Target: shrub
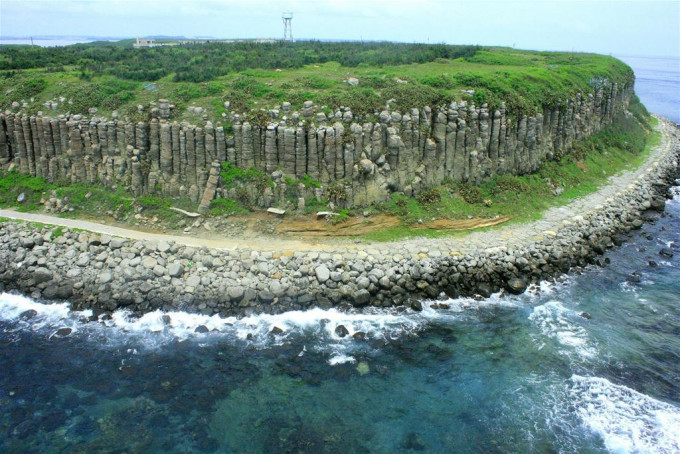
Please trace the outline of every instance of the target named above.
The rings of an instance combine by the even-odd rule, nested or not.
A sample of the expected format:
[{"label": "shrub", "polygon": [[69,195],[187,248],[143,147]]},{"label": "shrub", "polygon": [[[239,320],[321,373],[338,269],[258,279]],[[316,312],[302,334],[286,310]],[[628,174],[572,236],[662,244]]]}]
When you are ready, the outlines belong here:
[{"label": "shrub", "polygon": [[421,193],[417,196],[417,200],[421,203],[428,204],[437,203],[441,202],[442,197],[440,192],[438,188],[433,188]]},{"label": "shrub", "polygon": [[480,204],[484,202],[484,197],[483,193],[480,188],[471,184],[467,183],[461,183],[458,187],[458,193],[461,198],[467,203],[472,204]]}]

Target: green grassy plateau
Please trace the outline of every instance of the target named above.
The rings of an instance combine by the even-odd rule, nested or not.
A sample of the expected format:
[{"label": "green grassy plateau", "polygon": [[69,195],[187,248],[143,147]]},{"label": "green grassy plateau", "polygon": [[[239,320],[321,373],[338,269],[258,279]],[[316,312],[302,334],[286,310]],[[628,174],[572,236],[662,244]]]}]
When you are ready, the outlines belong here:
[{"label": "green grassy plateau", "polygon": [[[202,107],[209,120],[221,120],[225,101],[230,101],[232,110],[254,114],[261,108],[268,109],[287,101],[299,109],[307,99],[330,110],[346,105],[357,115],[370,116],[383,109],[389,99],[393,108],[404,110],[427,105],[434,106],[464,99],[495,108],[504,100],[511,114],[533,113],[545,106],[556,106],[577,92],[588,93],[604,81],[628,82],[634,75],[628,66],[613,57],[591,54],[525,51],[489,47],[385,43],[324,43],[320,42],[274,43],[212,43],[133,49],[130,41],[116,43],[98,43],[49,48],[22,46],[0,46],[0,109],[9,108],[13,102],[26,102],[30,113],[41,111],[57,114],[69,112],[87,114],[89,107],[99,108],[97,116],[107,116],[114,110],[134,120],[143,120],[149,111],[139,114],[137,107],[165,97],[176,106],[172,116],[178,120],[201,120],[187,110],[189,106]],[[43,104],[49,100],[58,102],[57,110],[47,110]],[[346,81],[351,77],[359,79],[358,86],[350,86]]]}]

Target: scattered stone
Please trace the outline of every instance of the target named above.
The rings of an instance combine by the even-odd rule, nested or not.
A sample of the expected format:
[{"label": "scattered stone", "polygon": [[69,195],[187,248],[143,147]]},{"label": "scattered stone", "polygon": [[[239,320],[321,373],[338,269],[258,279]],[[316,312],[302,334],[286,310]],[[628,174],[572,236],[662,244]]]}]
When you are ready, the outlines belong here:
[{"label": "scattered stone", "polygon": [[633,272],[626,278],[627,282],[635,284],[639,284],[641,281],[641,277],[638,272]]},{"label": "scattered stone", "polygon": [[338,337],[343,338],[350,334],[349,333],[348,329],[343,325],[338,325],[335,329],[335,333]]},{"label": "scattered stone", "polygon": [[168,266],[167,270],[170,277],[179,277],[183,274],[184,270],[184,268],[182,264],[178,262],[173,262]]},{"label": "scattered stone", "polygon": [[169,251],[171,247],[170,246],[166,241],[162,240],[160,240],[157,245],[156,248],[157,251],[161,253],[165,253]]},{"label": "scattered stone", "polygon": [[357,366],[356,369],[359,374],[359,375],[363,376],[369,373],[370,369],[369,364],[365,361],[360,361]]},{"label": "scattered stone", "polygon": [[56,337],[61,338],[65,337],[71,334],[72,332],[72,328],[67,327],[63,327],[58,329],[55,333],[53,333],[52,337]]},{"label": "scattered stone", "polygon": [[403,442],[402,441],[402,445],[406,450],[415,451],[424,451],[426,447],[422,439],[418,434],[414,432],[409,432],[406,436]]},{"label": "scattered stone", "polygon": [[527,282],[523,279],[517,278],[513,278],[508,280],[506,286],[509,292],[517,295],[522,293],[526,290],[527,286]]},{"label": "scattered stone", "polygon": [[364,288],[363,288],[359,290],[354,294],[354,305],[358,307],[364,306],[368,304],[370,301],[370,293]]},{"label": "scattered stone", "polygon": [[662,248],[659,252],[659,256],[660,255],[667,258],[671,258],[675,255],[674,254],[670,249],[666,248]]},{"label": "scattered stone", "polygon": [[126,239],[122,238],[115,237],[110,240],[109,244],[109,248],[112,249],[119,249],[125,245]]},{"label": "scattered stone", "polygon": [[46,268],[44,268],[40,267],[35,270],[33,274],[34,279],[37,284],[49,281],[53,278],[53,274],[51,271]]},{"label": "scattered stone", "polygon": [[28,309],[30,310],[23,311],[19,316],[20,319],[24,320],[28,320],[34,317],[38,314],[36,310],[32,309]]},{"label": "scattered stone", "polygon": [[285,215],[286,211],[286,210],[275,208],[269,208],[268,207],[267,212],[274,215],[278,217],[282,217]]},{"label": "scattered stone", "polygon": [[168,209],[177,212],[186,216],[190,218],[196,218],[201,216],[201,214],[199,213],[186,211],[179,208],[173,207],[171,207]]},{"label": "scattered stone", "polygon": [[315,272],[317,280],[322,284],[326,282],[330,277],[330,272],[328,268],[324,265],[322,265],[315,268]]}]

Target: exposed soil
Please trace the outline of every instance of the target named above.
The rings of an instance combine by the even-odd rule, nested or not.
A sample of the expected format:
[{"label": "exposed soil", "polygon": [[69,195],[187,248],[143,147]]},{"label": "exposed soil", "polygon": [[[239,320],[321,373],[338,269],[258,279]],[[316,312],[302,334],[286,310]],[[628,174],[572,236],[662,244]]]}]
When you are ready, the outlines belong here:
[{"label": "exposed soil", "polygon": [[[348,237],[362,235],[402,225],[398,217],[382,214],[368,217],[356,217],[335,224],[324,219],[318,219],[314,216],[309,216],[301,219],[300,217],[285,219],[276,228],[276,234],[293,234],[304,237]],[[444,230],[461,231],[497,225],[508,221],[510,217],[500,217],[493,219],[484,219],[478,218],[459,220],[448,220],[442,219],[415,225],[409,227],[415,230],[431,229],[439,231]]]}]

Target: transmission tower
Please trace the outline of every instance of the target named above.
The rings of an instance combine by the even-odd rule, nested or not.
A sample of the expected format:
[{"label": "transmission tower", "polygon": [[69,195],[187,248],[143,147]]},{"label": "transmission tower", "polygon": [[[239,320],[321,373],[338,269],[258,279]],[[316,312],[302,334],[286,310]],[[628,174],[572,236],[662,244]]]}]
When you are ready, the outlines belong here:
[{"label": "transmission tower", "polygon": [[293,42],[292,26],[293,12],[284,12],[282,16],[282,20],[284,25],[284,35],[283,40]]}]

